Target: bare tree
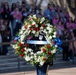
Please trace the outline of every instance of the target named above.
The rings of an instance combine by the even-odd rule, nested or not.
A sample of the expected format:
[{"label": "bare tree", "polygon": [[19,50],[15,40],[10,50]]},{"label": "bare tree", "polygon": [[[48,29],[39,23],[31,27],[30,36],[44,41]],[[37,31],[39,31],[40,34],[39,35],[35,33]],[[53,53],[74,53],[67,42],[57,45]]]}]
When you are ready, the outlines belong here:
[{"label": "bare tree", "polygon": [[[72,18],[74,19],[75,17],[75,13],[74,15],[70,8],[67,2],[68,0],[49,0],[51,4],[51,2],[52,2],[57,5],[63,8],[67,8],[66,9],[69,13]],[[71,1],[71,5],[72,5],[74,6],[72,7],[76,6],[72,4],[74,3],[74,0],[70,0]],[[72,3],[72,2],[73,2],[73,3]]]},{"label": "bare tree", "polygon": [[[41,7],[41,4],[42,4],[43,0],[30,0],[33,6],[34,5],[35,6]],[[40,2],[38,3],[38,2]],[[38,4],[38,5],[37,5]]]},{"label": "bare tree", "polygon": [[40,0],[39,5],[38,3],[38,7],[41,7],[41,5],[43,1],[44,0]]}]

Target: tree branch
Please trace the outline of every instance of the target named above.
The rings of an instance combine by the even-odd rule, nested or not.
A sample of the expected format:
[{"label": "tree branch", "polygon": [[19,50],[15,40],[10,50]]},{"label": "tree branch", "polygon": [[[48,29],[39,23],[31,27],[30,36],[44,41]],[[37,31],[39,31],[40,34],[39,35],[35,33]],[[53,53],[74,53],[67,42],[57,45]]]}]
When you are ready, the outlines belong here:
[{"label": "tree branch", "polygon": [[38,7],[40,7],[43,1],[44,0],[40,0],[40,3],[39,1]]}]

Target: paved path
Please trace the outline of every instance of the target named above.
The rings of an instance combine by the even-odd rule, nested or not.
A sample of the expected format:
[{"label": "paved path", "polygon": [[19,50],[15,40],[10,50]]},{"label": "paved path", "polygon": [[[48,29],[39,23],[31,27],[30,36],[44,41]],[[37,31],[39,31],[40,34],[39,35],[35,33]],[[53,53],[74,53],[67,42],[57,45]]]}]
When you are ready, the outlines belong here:
[{"label": "paved path", "polygon": [[[49,70],[48,75],[76,75],[76,62],[75,64],[67,63],[65,64],[55,65],[50,67]],[[8,73],[0,74],[1,75],[36,75],[36,74],[35,70],[33,70],[31,71],[19,72],[12,73]]]},{"label": "paved path", "polygon": [[[48,73],[48,75],[76,75],[76,68],[69,68],[65,69],[66,68],[62,69],[50,70]],[[20,72],[16,73],[13,73],[1,74],[0,75],[36,75],[35,71],[30,71],[32,72],[22,72],[18,73]]]}]

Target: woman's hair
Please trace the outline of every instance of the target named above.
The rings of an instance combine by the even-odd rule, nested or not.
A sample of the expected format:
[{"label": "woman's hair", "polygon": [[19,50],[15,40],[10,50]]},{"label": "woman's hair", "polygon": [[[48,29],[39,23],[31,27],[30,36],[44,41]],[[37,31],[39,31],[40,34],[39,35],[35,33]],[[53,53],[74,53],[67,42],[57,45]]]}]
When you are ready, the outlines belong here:
[{"label": "woman's hair", "polygon": [[[12,11],[15,10],[16,6],[17,8],[16,3],[12,3],[12,6],[11,7]],[[14,7],[13,8],[13,6],[14,6]]]},{"label": "woman's hair", "polygon": [[76,29],[73,30],[74,36],[76,36]]}]

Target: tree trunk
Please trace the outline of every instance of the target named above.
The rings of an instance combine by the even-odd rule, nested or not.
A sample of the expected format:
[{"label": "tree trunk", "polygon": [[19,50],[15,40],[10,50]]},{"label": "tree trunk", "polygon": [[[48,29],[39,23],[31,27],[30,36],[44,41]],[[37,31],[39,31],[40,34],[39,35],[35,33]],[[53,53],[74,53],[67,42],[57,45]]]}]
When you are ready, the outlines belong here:
[{"label": "tree trunk", "polygon": [[[50,0],[51,1],[55,3],[57,5],[58,5],[63,8],[67,8],[66,9],[69,13],[72,18],[73,19],[74,19],[76,14],[75,15],[76,10],[72,9],[74,10],[70,9],[72,8],[70,7],[68,2],[70,2],[72,7],[75,7],[76,9],[75,5],[76,6],[75,4],[76,4],[76,0],[53,0],[54,1]],[[73,2],[75,1],[75,3]]]}]

